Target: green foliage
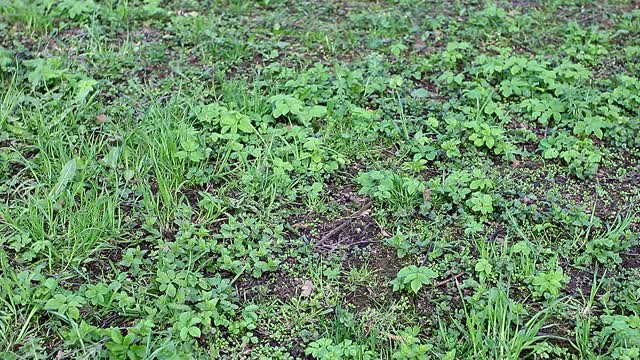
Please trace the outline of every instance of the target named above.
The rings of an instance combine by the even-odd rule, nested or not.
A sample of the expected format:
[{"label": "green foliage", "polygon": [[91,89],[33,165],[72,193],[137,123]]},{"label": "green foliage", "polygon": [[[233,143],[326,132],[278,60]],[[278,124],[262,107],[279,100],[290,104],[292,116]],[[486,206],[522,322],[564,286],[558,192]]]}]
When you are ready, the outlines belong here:
[{"label": "green foliage", "polygon": [[202,323],[202,319],[194,314],[189,312],[184,312],[179,315],[178,320],[173,327],[174,332],[179,335],[180,339],[184,341],[190,338],[199,338],[202,334],[200,329],[198,326]]},{"label": "green foliage", "polygon": [[369,195],[378,201],[388,205],[391,211],[400,215],[407,215],[412,213],[419,206],[424,204],[423,193],[426,187],[424,182],[414,178],[400,175],[388,170],[381,171],[372,171],[359,174],[356,180],[360,187],[359,193],[365,195]]},{"label": "green foliage", "polygon": [[480,169],[476,169],[472,171],[462,170],[450,173],[441,181],[431,180],[431,188],[436,196],[436,202],[445,202],[462,207],[466,207],[470,212],[486,216],[494,212],[494,198],[490,193],[494,187],[494,183],[490,178],[486,177]]},{"label": "green foliage", "polygon": [[67,316],[74,320],[78,320],[80,315],[80,308],[86,301],[83,297],[76,295],[71,295],[57,294],[52,298],[45,303],[44,308],[47,310],[56,312],[63,316]]},{"label": "green foliage", "polygon": [[512,2],[442,1],[323,2],[270,0],[197,2],[191,1],[0,0],[0,359],[91,358],[138,359],[292,359],[306,356],[321,359],[638,359],[638,210],[640,142],[640,11],[623,1]]},{"label": "green foliage", "polygon": [[590,139],[585,139],[581,140],[565,133],[561,133],[557,135],[544,139],[539,143],[545,159],[561,159],[569,166],[569,170],[578,177],[583,179],[592,177],[597,171],[603,155]]},{"label": "green foliage", "polygon": [[569,280],[569,277],[564,274],[562,268],[557,268],[557,269],[544,272],[539,272],[530,280],[534,290],[533,293],[535,297],[543,297],[549,299],[553,299],[557,297],[560,291]]},{"label": "green foliage", "polygon": [[575,261],[579,264],[585,264],[589,265],[596,263],[607,266],[616,266],[622,263],[622,259],[620,254],[628,249],[637,237],[637,235],[633,235],[629,230],[631,218],[629,215],[623,218],[618,217],[613,225],[609,227],[606,231],[598,233],[592,238],[586,239],[584,247],[581,253]]},{"label": "green foliage", "polygon": [[392,358],[395,359],[415,359],[415,360],[427,358],[429,351],[433,350],[433,345],[423,342],[423,340],[419,338],[420,328],[418,327],[411,327],[413,328],[408,328],[400,332],[399,336],[403,339],[400,344],[397,350],[393,353]]},{"label": "green foliage", "polygon": [[474,192],[471,196],[466,203],[472,211],[486,215],[493,213],[493,199],[490,195],[479,192]]},{"label": "green foliage", "polygon": [[503,136],[504,131],[497,127],[493,127],[485,123],[479,123],[476,121],[471,121],[464,124],[467,129],[469,129],[470,134],[468,138],[476,147],[485,147],[493,151],[497,154],[501,154],[505,152],[505,146]]},{"label": "green foliage", "polygon": [[338,344],[334,344],[333,340],[329,338],[321,338],[321,339],[311,342],[305,350],[305,354],[309,355],[316,359],[330,360],[345,359],[372,359],[374,355],[372,351],[368,350],[366,345],[362,345],[355,343],[351,340],[344,340]]},{"label": "green foliage", "polygon": [[407,239],[408,238],[399,231],[395,235],[387,239],[386,242],[387,244],[396,249],[396,253],[399,258],[403,257],[411,250],[412,246],[411,242]]},{"label": "green foliage", "polygon": [[438,273],[426,266],[421,266],[411,265],[401,269],[392,283],[394,291],[403,290],[410,291],[415,294],[425,285],[431,285],[434,279],[438,277]]},{"label": "green foliage", "polygon": [[273,110],[272,110],[271,115],[276,119],[281,117],[290,116],[294,116],[304,125],[309,125],[312,119],[322,117],[327,113],[326,107],[318,105],[312,106],[306,106],[304,102],[291,95],[276,95],[269,98],[269,101],[272,105]]},{"label": "green foliage", "polygon": [[603,329],[598,333],[597,337],[603,346],[603,348],[607,348],[607,353],[614,359],[621,359],[626,360],[635,358],[640,356],[640,317],[636,315],[634,316],[610,315],[603,315],[600,319],[603,324]]},{"label": "green foliage", "polygon": [[478,292],[469,300],[472,304],[464,306],[465,324],[461,335],[469,341],[463,341],[464,347],[460,351],[466,359],[476,355],[483,358],[499,358],[516,359],[531,346],[542,339],[538,334],[545,321],[545,314],[541,312],[537,313],[524,322],[526,311],[522,305],[512,300],[504,289],[495,288]]},{"label": "green foliage", "polygon": [[485,279],[493,274],[493,266],[487,259],[481,258],[476,263],[474,268],[475,270],[478,274],[481,280]]}]

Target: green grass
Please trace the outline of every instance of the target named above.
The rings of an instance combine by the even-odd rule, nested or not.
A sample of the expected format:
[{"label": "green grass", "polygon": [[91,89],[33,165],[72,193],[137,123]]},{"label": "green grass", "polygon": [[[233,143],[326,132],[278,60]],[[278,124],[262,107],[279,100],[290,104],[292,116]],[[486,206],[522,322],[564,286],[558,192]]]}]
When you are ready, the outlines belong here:
[{"label": "green grass", "polygon": [[634,1],[375,1],[138,1],[0,0],[0,358],[229,359],[640,359],[640,243],[639,232],[640,153],[640,11]]}]

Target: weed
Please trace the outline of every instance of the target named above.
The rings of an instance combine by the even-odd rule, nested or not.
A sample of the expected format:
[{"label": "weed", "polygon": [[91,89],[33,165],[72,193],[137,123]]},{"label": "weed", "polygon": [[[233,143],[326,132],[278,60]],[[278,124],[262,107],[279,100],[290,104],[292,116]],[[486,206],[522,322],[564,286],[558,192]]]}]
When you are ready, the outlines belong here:
[{"label": "weed", "polygon": [[190,1],[0,0],[0,358],[229,359],[399,359],[638,358],[638,219],[640,116],[640,13],[629,0],[525,2],[437,1]]}]

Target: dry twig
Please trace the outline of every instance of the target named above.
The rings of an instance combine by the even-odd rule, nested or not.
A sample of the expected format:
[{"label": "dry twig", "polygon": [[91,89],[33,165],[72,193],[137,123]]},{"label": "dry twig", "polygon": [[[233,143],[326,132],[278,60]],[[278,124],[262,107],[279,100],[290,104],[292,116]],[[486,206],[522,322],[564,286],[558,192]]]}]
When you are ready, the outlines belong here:
[{"label": "dry twig", "polygon": [[334,236],[340,232],[345,228],[355,219],[361,216],[366,211],[371,207],[373,201],[369,201],[363,205],[361,209],[354,213],[343,219],[339,225],[335,227],[322,237],[316,244],[316,246],[321,245]]}]

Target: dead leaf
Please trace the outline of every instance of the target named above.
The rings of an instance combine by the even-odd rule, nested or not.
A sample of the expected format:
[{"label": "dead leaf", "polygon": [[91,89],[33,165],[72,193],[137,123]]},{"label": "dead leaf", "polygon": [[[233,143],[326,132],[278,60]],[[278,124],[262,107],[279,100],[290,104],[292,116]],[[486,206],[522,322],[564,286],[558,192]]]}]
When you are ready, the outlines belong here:
[{"label": "dead leaf", "polygon": [[431,193],[431,189],[429,188],[425,188],[423,192],[423,198],[426,203],[430,203],[432,199]]},{"label": "dead leaf", "polygon": [[417,51],[420,51],[426,48],[427,47],[426,44],[420,39],[418,37],[412,45],[413,49]]},{"label": "dead leaf", "polygon": [[302,289],[302,291],[300,295],[302,297],[309,297],[313,291],[314,287],[312,281],[308,280],[306,281],[305,281],[301,287]]}]

